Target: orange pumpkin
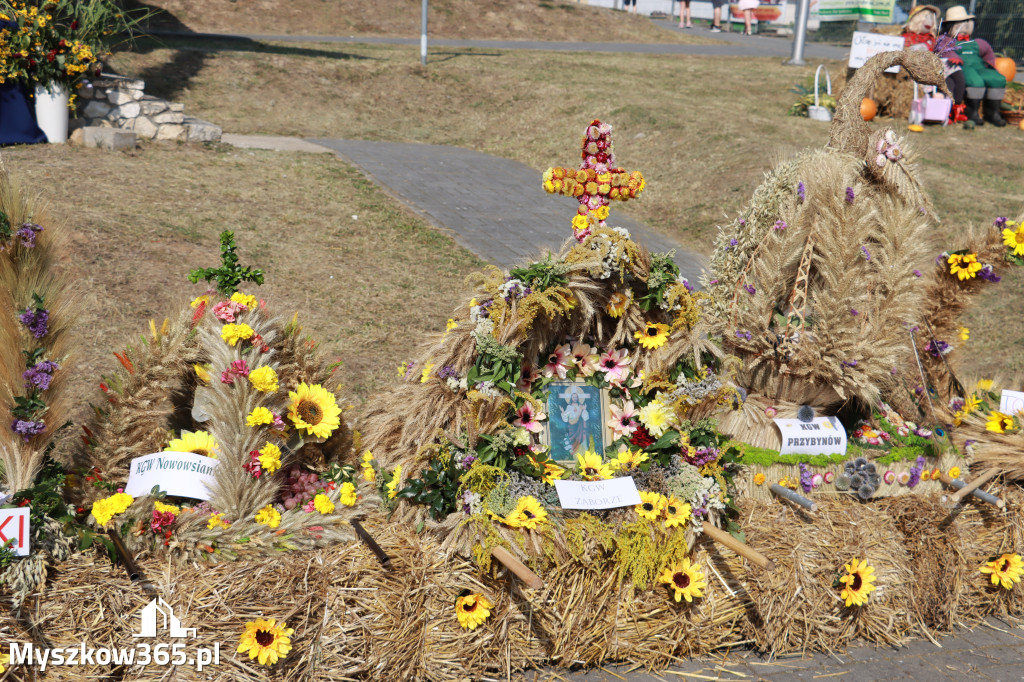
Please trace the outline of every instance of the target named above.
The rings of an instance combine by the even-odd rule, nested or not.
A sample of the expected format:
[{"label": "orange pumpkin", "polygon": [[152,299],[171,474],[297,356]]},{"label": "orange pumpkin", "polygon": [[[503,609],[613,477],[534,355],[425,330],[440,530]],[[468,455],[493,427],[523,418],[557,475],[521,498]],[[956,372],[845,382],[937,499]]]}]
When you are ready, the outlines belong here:
[{"label": "orange pumpkin", "polygon": [[1022,119],[1019,124],[1019,126],[1018,126],[1021,131],[1024,131],[1024,119]]},{"label": "orange pumpkin", "polygon": [[1013,81],[1017,70],[1016,65],[1013,59],[1008,57],[997,57],[995,60],[995,69],[1006,78],[1008,83]]},{"label": "orange pumpkin", "polygon": [[873,120],[877,113],[877,104],[872,98],[863,98],[860,108],[860,112],[862,117],[865,121],[869,121]]}]

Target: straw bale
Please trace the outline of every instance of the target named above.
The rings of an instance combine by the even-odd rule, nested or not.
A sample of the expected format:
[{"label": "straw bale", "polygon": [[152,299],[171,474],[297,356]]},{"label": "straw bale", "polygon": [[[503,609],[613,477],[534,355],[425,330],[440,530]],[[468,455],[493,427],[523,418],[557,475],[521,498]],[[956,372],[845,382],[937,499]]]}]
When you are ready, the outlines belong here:
[{"label": "straw bale", "polygon": [[[754,605],[753,611],[744,624],[745,634],[757,648],[773,654],[811,650],[832,651],[840,649],[857,637],[885,645],[898,645],[906,641],[916,624],[912,608],[909,585],[914,581],[914,567],[901,535],[891,518],[866,505],[827,501],[819,501],[819,512],[811,516],[782,505],[766,508],[750,501],[742,501],[741,506],[741,524],[751,545],[775,562],[777,569],[769,572],[748,572],[737,566],[735,573],[746,576],[745,586]],[[876,589],[863,607],[846,607],[835,584],[844,571],[843,566],[855,558],[864,560],[876,570]]]},{"label": "straw bale", "polygon": [[1024,490],[1014,484],[1003,487],[996,483],[990,483],[984,488],[1006,502],[1006,509],[1001,511],[991,505],[968,502],[956,519],[964,528],[962,562],[964,566],[964,585],[958,606],[962,622],[972,626],[988,615],[996,615],[1019,623],[1024,613],[1024,590],[1019,583],[1010,591],[992,584],[990,577],[979,570],[986,562],[1003,554],[1024,553],[1024,519],[1021,512],[1024,507]]}]

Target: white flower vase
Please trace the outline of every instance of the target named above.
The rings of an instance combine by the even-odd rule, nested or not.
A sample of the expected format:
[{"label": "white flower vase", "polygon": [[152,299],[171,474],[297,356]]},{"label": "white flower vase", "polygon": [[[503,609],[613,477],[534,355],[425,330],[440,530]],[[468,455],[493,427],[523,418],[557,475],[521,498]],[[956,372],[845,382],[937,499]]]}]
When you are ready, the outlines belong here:
[{"label": "white flower vase", "polygon": [[69,108],[69,97],[68,90],[62,85],[52,83],[50,92],[45,86],[35,85],[35,111],[38,125],[45,134],[49,142],[55,144],[61,144],[66,143],[68,136]]}]

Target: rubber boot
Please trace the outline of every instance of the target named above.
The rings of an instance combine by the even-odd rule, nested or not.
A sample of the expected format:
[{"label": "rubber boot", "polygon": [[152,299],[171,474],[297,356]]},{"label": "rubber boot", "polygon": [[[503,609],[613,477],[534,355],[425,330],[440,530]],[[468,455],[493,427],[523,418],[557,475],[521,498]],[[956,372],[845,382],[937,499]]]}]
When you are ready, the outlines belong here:
[{"label": "rubber boot", "polygon": [[996,127],[1003,127],[1007,125],[1000,112],[1001,98],[999,99],[986,99],[984,102],[983,112],[984,120]]},{"label": "rubber boot", "polygon": [[984,125],[984,121],[979,115],[979,108],[982,100],[978,99],[965,98],[964,103],[966,106],[964,113],[969,121],[973,122],[976,126],[980,126]]}]

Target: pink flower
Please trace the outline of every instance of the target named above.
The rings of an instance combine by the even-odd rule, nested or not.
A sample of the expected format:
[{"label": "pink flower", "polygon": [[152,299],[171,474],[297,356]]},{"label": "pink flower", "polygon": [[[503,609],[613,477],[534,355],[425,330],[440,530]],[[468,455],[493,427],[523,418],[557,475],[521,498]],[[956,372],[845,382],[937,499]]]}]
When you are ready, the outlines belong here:
[{"label": "pink flower", "polygon": [[307,513],[311,513],[315,511],[314,498],[311,498],[302,508],[303,511]]},{"label": "pink flower", "polygon": [[512,423],[516,426],[521,427],[533,433],[539,433],[542,429],[542,425],[538,422],[547,418],[544,413],[535,414],[534,409],[531,403],[527,402],[516,411],[516,418]]},{"label": "pink flower", "polygon": [[152,531],[155,533],[160,533],[166,527],[172,524],[175,519],[175,515],[171,511],[163,512],[153,509],[152,518],[150,526]]},{"label": "pink flower", "polygon": [[608,422],[608,426],[612,429],[616,438],[626,436],[630,436],[636,431],[638,424],[636,418],[637,412],[632,401],[628,400],[623,403],[621,408],[613,404],[610,408],[611,418]]},{"label": "pink flower", "polygon": [[544,376],[549,377],[557,376],[561,379],[565,379],[567,371],[572,361],[572,357],[570,353],[570,348],[568,344],[563,344],[555,349],[549,356],[548,361],[544,368]]},{"label": "pink flower", "polygon": [[524,363],[521,372],[521,377],[516,386],[519,390],[528,393],[531,391],[532,385],[541,375],[539,371],[529,363]]},{"label": "pink flower", "polygon": [[213,306],[212,311],[217,318],[223,321],[231,323],[235,322],[235,316],[248,310],[247,306],[241,304],[230,300],[226,300],[218,303]]},{"label": "pink flower", "polygon": [[255,478],[259,478],[263,471],[259,458],[260,453],[258,450],[254,450],[249,453],[250,457],[250,461],[243,465],[243,468]]},{"label": "pink flower", "polygon": [[229,367],[222,372],[221,377],[221,382],[232,386],[236,376],[247,377],[250,371],[245,360],[234,360]]},{"label": "pink flower", "polygon": [[591,376],[597,370],[598,366],[599,357],[589,345],[584,343],[577,343],[572,350],[572,356],[578,370],[583,376]]},{"label": "pink flower", "polygon": [[616,351],[609,350],[600,357],[598,369],[605,373],[606,380],[610,383],[616,384],[621,382],[625,377],[629,366],[628,349],[620,349]]}]

